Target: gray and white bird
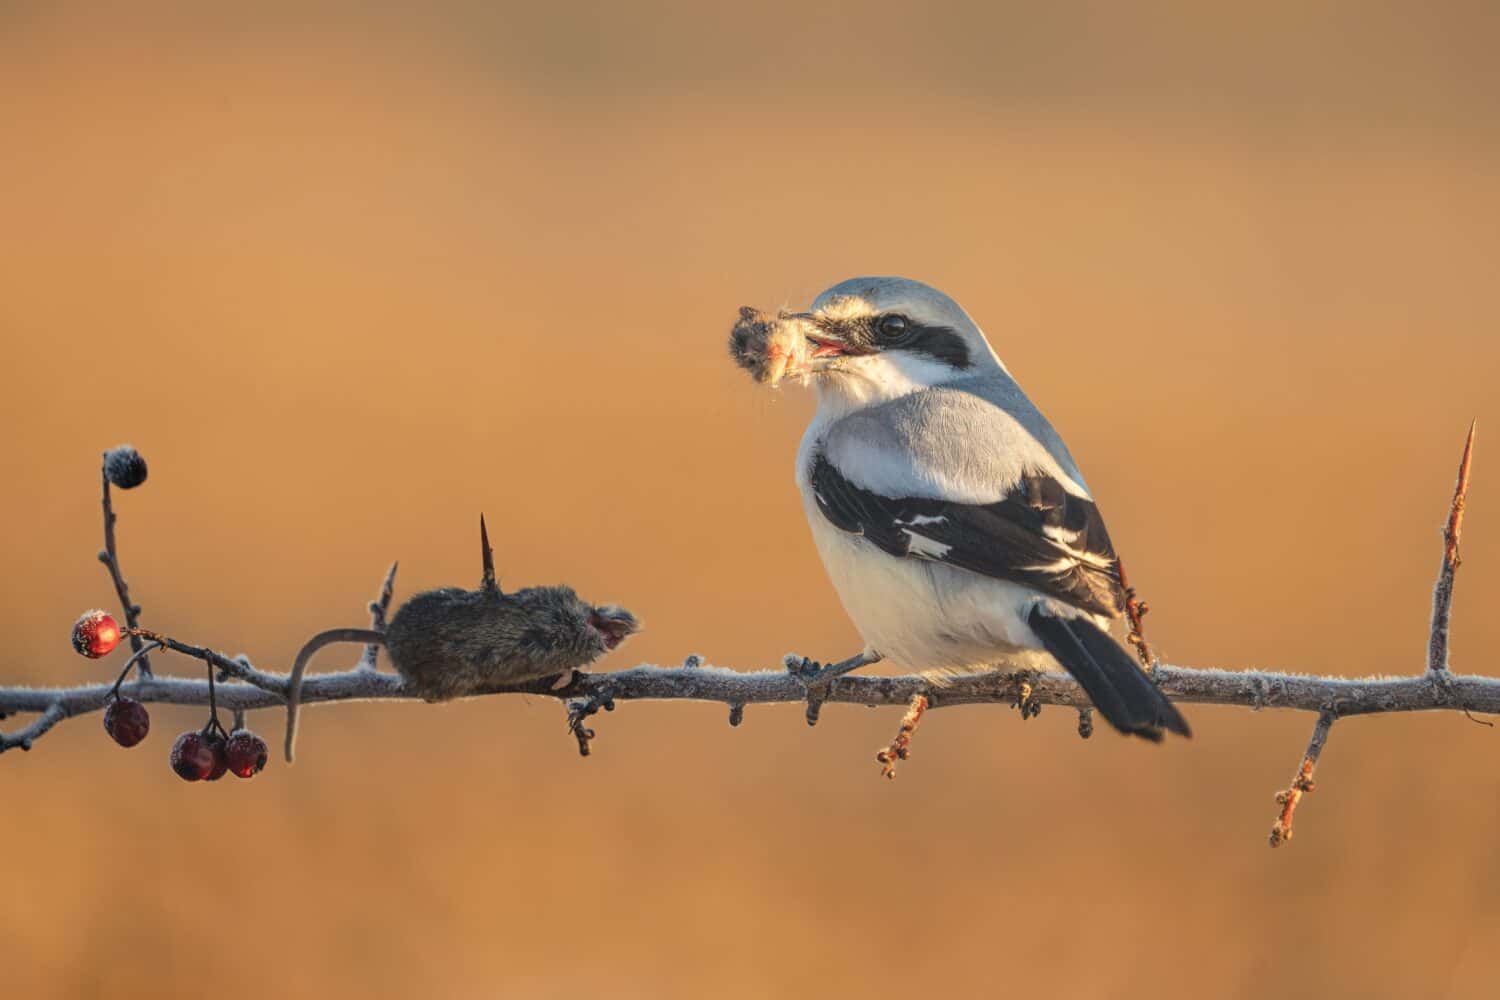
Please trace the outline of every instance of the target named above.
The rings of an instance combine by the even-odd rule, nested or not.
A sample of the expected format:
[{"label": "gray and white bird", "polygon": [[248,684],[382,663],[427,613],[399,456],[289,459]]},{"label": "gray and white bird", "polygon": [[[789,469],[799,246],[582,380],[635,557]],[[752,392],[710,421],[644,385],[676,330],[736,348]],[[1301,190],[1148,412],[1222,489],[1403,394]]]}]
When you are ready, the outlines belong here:
[{"label": "gray and white bird", "polygon": [[746,308],[731,338],[731,354],[766,381],[799,376],[814,385],[819,404],[798,451],[796,478],[817,549],[847,612],[866,642],[866,655],[937,677],[991,669],[996,661],[1045,650],[1077,680],[1104,718],[1120,731],[1160,741],[1164,730],[1189,736],[1188,723],[1107,631],[1124,610],[1119,562],[1083,477],[1062,440],[997,357],[981,330],[952,298],[918,281],[892,277],[860,277],[841,282],[819,295],[808,311],[768,317]]}]

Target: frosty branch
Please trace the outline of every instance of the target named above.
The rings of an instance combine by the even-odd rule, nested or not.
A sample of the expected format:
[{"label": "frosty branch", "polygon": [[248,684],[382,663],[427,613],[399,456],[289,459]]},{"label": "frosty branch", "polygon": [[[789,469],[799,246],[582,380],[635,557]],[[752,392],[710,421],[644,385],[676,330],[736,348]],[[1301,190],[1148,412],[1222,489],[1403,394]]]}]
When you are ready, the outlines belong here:
[{"label": "frosty branch", "polygon": [[[587,756],[594,733],[585,723],[592,716],[630,700],[691,700],[727,705],[731,725],[739,725],[749,704],[804,703],[809,724],[817,722],[823,704],[907,707],[897,739],[879,755],[885,774],[894,774],[895,762],[907,757],[912,736],[924,712],[956,705],[987,703],[1011,705],[1027,719],[1048,704],[1078,710],[1080,735],[1092,733],[1092,712],[1079,685],[1063,673],[1003,670],[966,676],[937,687],[921,676],[867,676],[847,673],[869,661],[860,656],[827,667],[790,655],[779,669],[744,672],[709,665],[692,655],[679,667],[644,666],[475,690],[476,695],[525,694],[556,698],[567,708],[568,728]],[[1421,711],[1500,714],[1500,678],[1453,674],[1448,665],[1449,629],[1464,510],[1472,465],[1475,428],[1470,428],[1446,522],[1424,669],[1414,675],[1350,678],[1250,670],[1237,671],[1154,664],[1153,679],[1176,702],[1299,710],[1317,714],[1314,734],[1289,788],[1277,796],[1281,808],[1269,840],[1275,847],[1291,837],[1293,815],[1306,792],[1313,790],[1313,770],[1336,721],[1349,716]],[[126,610],[131,638],[201,661],[214,670],[217,706],[237,713],[286,705],[289,676],[257,669],[245,656],[233,657],[138,627],[116,553],[108,476],[104,488],[106,550],[102,555]],[[0,736],[0,749],[27,748],[61,721],[106,709],[117,686],[99,683],[67,688],[0,687],[0,715],[35,713],[29,724]],[[302,704],[415,699],[398,676],[377,671],[368,649],[350,669],[306,677],[301,692]],[[118,685],[118,692],[143,703],[209,705],[212,680],[162,676],[142,670],[136,679]],[[370,609],[372,630],[383,629],[392,598],[395,570],[393,565]],[[1138,649],[1146,649],[1140,621],[1143,605],[1130,622]]]}]

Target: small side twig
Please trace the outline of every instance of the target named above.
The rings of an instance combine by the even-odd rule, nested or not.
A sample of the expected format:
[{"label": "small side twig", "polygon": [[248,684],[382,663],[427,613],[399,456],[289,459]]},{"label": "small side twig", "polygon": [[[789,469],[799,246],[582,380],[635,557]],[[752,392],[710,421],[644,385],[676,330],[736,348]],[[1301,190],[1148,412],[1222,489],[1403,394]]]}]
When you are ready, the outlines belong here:
[{"label": "small side twig", "polygon": [[[132,652],[141,652],[143,639],[132,632],[139,627],[139,618],[143,608],[132,602],[127,581],[123,576],[118,556],[115,527],[117,519],[112,507],[111,486],[105,462],[101,462],[101,502],[103,518],[104,549],[98,553],[98,560],[104,564],[109,572],[124,614],[127,629],[132,630],[130,637]],[[139,674],[147,679],[152,677],[149,658],[143,656],[138,663]]]},{"label": "small side twig", "polygon": [[880,750],[876,755],[877,762],[881,764],[883,777],[894,780],[897,760],[903,761],[909,758],[911,740],[930,702],[925,692],[914,695],[902,719],[896,736],[888,746]]},{"label": "small side twig", "polygon": [[[223,674],[284,698],[287,690],[286,679],[257,670],[246,657],[231,658],[206,647],[189,644],[150,629],[134,628],[124,632],[132,638],[158,643],[167,649],[193,658],[200,659],[219,670]],[[142,672],[142,680],[151,680],[150,676]],[[141,664],[146,659],[142,655]]]},{"label": "small side twig", "polygon": [[1288,789],[1277,793],[1276,800],[1281,806],[1281,811],[1269,837],[1269,845],[1274,848],[1280,846],[1292,837],[1295,812],[1304,794],[1315,789],[1313,774],[1336,716],[1331,710],[1324,710],[1319,715],[1308,746]]},{"label": "small side twig", "polygon": [[121,687],[132,668],[150,652],[161,648],[165,645],[158,640],[153,639],[146,643],[142,649],[133,653],[126,661],[118,675],[111,691],[111,699],[117,698]]},{"label": "small side twig", "polygon": [[1457,480],[1448,518],[1443,531],[1444,547],[1443,559],[1434,589],[1433,605],[1427,663],[1428,672],[1434,675],[1448,671],[1449,632],[1455,573],[1461,562],[1459,554],[1460,537],[1469,484],[1477,422],[1471,423],[1458,471]]},{"label": "small side twig", "polygon": [[53,702],[30,724],[11,734],[0,733],[0,753],[10,749],[19,747],[22,751],[29,751],[36,739],[43,735],[59,722],[66,718],[68,714],[62,702]]},{"label": "small side twig", "polygon": [[[388,611],[392,602],[394,583],[399,563],[394,561],[383,581],[378,597],[367,606],[371,616],[371,630],[382,633],[386,632]],[[365,669],[372,670],[376,668],[380,645],[372,643],[366,646],[357,665],[357,669]]]}]

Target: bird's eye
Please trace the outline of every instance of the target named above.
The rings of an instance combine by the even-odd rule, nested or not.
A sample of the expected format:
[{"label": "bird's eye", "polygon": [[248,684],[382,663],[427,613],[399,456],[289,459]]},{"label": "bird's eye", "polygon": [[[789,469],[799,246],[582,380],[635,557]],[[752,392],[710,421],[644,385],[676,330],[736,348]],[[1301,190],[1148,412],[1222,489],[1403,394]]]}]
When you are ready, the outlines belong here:
[{"label": "bird's eye", "polygon": [[910,325],[906,317],[899,314],[886,314],[877,321],[877,331],[882,337],[890,339],[898,338],[906,333]]}]

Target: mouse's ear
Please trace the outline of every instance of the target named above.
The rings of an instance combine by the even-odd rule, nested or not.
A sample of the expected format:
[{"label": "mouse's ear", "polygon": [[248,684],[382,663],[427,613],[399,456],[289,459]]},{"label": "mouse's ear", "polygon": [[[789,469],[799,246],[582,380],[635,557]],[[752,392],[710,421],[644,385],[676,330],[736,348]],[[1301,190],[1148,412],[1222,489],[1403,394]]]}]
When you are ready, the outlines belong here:
[{"label": "mouse's ear", "polygon": [[484,516],[481,512],[480,519],[480,529],[482,568],[481,590],[496,594],[502,594],[496,579],[494,564],[493,551],[488,538]]}]

